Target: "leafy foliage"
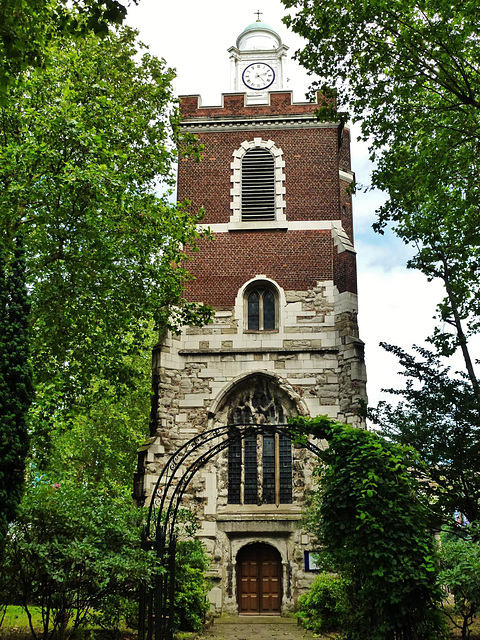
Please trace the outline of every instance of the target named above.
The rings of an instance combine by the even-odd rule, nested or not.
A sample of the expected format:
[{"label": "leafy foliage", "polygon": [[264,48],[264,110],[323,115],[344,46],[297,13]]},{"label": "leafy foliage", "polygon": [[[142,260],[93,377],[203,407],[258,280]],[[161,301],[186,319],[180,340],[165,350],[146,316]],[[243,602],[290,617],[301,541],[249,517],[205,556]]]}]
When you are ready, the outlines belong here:
[{"label": "leafy foliage", "polygon": [[23,492],[25,459],[28,449],[28,437],[26,415],[33,397],[31,368],[28,360],[29,350],[28,318],[29,306],[25,278],[25,268],[24,253],[21,235],[15,237],[15,249],[11,260],[8,264],[0,247],[0,558],[2,553],[9,521],[14,517]]},{"label": "leafy foliage", "polygon": [[428,475],[429,481],[423,484],[423,489],[429,497],[431,509],[435,511],[437,518],[437,526],[444,524],[454,528],[458,526],[453,517],[456,511],[463,513],[470,522],[478,522],[480,518],[480,418],[476,394],[466,377],[453,377],[448,367],[444,366],[436,355],[427,350],[415,347],[420,360],[397,347],[389,345],[382,345],[390,352],[397,356],[402,367],[402,374],[408,379],[404,390],[389,389],[388,392],[404,398],[395,408],[384,402],[369,412],[369,417],[382,427],[382,432],[386,437],[415,448],[424,464],[419,473]]},{"label": "leafy foliage", "polygon": [[0,9],[0,102],[5,100],[8,87],[21,79],[21,73],[28,69],[42,67],[49,62],[48,51],[48,43],[51,37],[62,33],[80,38],[89,31],[105,35],[111,25],[121,24],[126,15],[126,5],[118,0],[73,0],[67,3],[61,0],[1,0]]},{"label": "leafy foliage", "polygon": [[209,560],[202,544],[199,540],[191,539],[179,541],[177,545],[175,580],[175,615],[174,628],[186,631],[197,631],[202,628],[209,605],[207,598],[207,585],[205,577],[205,573],[209,565]]},{"label": "leafy foliage", "polygon": [[433,541],[428,530],[428,514],[426,506],[420,501],[421,490],[416,476],[411,473],[412,464],[418,466],[414,450],[386,442],[376,434],[336,423],[325,417],[296,418],[292,424],[301,433],[327,440],[329,446],[322,454],[323,465],[319,471],[320,488],[313,497],[307,520],[310,529],[332,558],[335,567],[348,582],[347,596],[350,610],[348,638],[352,640],[384,640],[396,633],[424,640],[443,637],[443,629],[438,609],[441,596],[436,583],[436,562]]},{"label": "leafy foliage", "polygon": [[[42,636],[46,640],[54,635],[61,640],[66,637],[67,626],[78,628],[90,620],[94,611],[96,616],[111,613],[113,597],[117,608],[134,595],[139,580],[151,572],[138,545],[139,532],[138,513],[124,494],[103,491],[99,488],[88,488],[68,483],[47,483],[45,478],[41,483],[30,487],[24,498],[19,515],[12,527],[3,570],[10,579],[11,590],[10,597],[16,596],[31,620],[30,605],[37,604],[42,608],[43,629]],[[32,634],[35,639],[38,635],[31,623]]]},{"label": "leafy foliage", "polygon": [[20,228],[24,236],[27,286],[30,292],[31,355],[38,396],[37,412],[50,421],[52,414],[66,421],[73,405],[89,388],[94,377],[120,387],[131,385],[131,368],[124,365],[151,337],[151,328],[177,330],[183,323],[205,323],[210,311],[183,299],[184,282],[187,277],[185,249],[195,245],[198,216],[188,213],[185,206],[170,204],[168,192],[174,181],[173,166],[177,153],[172,143],[172,135],[186,152],[193,152],[190,139],[178,134],[178,110],[173,101],[171,82],[174,73],[163,62],[142,50],[132,29],[124,29],[101,39],[89,33],[82,40],[65,37],[53,38],[48,48],[52,63],[45,69],[30,70],[19,85],[9,87],[7,104],[2,108],[2,134],[0,138],[0,236],[8,257],[15,235]]},{"label": "leafy foliage", "polygon": [[[473,522],[479,518],[478,437],[480,410],[480,386],[469,342],[480,330],[480,304],[479,149],[480,101],[478,92],[480,67],[476,50],[479,19],[476,3],[421,0],[368,0],[361,2],[332,0],[282,0],[285,6],[298,11],[286,21],[308,41],[298,57],[310,72],[320,75],[320,82],[336,89],[337,106],[324,116],[346,118],[345,109],[361,122],[363,138],[368,141],[371,156],[376,162],[371,183],[388,194],[388,201],[380,208],[374,228],[381,233],[390,225],[397,236],[415,249],[408,266],[424,273],[429,280],[440,279],[445,293],[437,308],[437,325],[428,340],[433,346],[433,353],[418,349],[420,361],[394,346],[385,347],[397,356],[408,380],[406,389],[399,391],[387,390],[405,398],[396,409],[384,403],[370,414],[390,438],[415,447],[428,467],[429,482],[424,485],[439,516],[450,520],[458,508]],[[454,378],[439,358],[450,358],[458,349],[463,356],[464,368]]]},{"label": "leafy foliage", "polygon": [[480,546],[476,543],[469,540],[458,539],[454,541],[450,541],[443,544],[440,551],[440,570],[438,579],[443,588],[454,597],[454,612],[461,616],[462,624],[458,624],[453,617],[449,616],[454,625],[461,630],[462,638],[466,639],[470,637],[470,627],[478,613],[480,605]]},{"label": "leafy foliage", "polygon": [[445,288],[445,297],[438,307],[439,324],[431,340],[441,355],[451,355],[457,348],[461,349],[468,377],[480,402],[480,390],[468,348],[468,337],[479,330],[480,277],[478,207],[480,187],[478,181],[480,102],[478,93],[480,65],[476,50],[479,20],[476,2],[452,3],[448,1],[370,0],[360,3],[350,0],[282,0],[286,7],[297,9],[297,14],[286,18],[287,23],[308,40],[298,57],[309,71],[320,76],[319,82],[336,88],[338,111],[348,108],[355,118],[362,121],[363,136],[369,143],[371,154],[378,164],[372,178],[373,185],[387,192],[389,199],[380,210],[376,229],[382,233],[386,223],[393,223],[394,232],[406,243],[417,248],[409,266],[418,269],[431,279],[440,278]]},{"label": "leafy foliage", "polygon": [[302,621],[305,628],[310,629],[315,633],[338,631],[344,626],[348,613],[346,583],[344,578],[330,573],[322,572],[315,579],[309,591],[301,596],[298,601],[299,607],[296,614]]},{"label": "leafy foliage", "polygon": [[[365,118],[366,134],[374,134],[377,146],[394,141],[399,122],[409,118],[416,121],[436,123],[447,111],[465,119],[480,107],[477,93],[478,83],[478,58],[476,54],[476,39],[479,23],[475,2],[469,1],[454,6],[446,0],[419,2],[415,0],[387,2],[383,0],[367,0],[363,3],[317,0],[282,0],[285,7],[297,9],[297,14],[286,18],[286,23],[308,40],[305,47],[298,55],[301,62],[330,86],[336,87],[340,107],[350,106],[355,116]],[[422,108],[420,99],[428,96],[432,99]],[[437,100],[437,110],[428,110],[432,100]]]},{"label": "leafy foliage", "polygon": [[[0,243],[9,265],[14,263],[15,240],[21,232],[26,252],[22,274],[28,288],[31,311],[29,317],[30,351],[37,394],[29,415],[32,448],[28,473],[31,483],[15,523],[11,527],[4,572],[18,588],[16,595],[28,612],[32,602],[42,606],[44,640],[54,635],[63,640],[69,623],[74,629],[92,620],[109,628],[132,607],[133,587],[156,570],[142,551],[130,494],[136,448],[146,432],[149,405],[150,347],[159,331],[177,331],[185,324],[205,324],[211,310],[184,300],[187,254],[196,249],[198,215],[189,212],[189,203],[171,204],[177,154],[200,154],[191,136],[180,134],[178,108],[172,93],[173,71],[139,45],[131,28],[109,31],[107,25],[123,18],[123,5],[115,0],[58,2],[8,0],[5,4],[16,10],[16,23],[9,18],[0,28],[0,56],[6,63],[0,98]],[[202,553],[192,547],[181,558],[185,581],[178,585],[183,598],[178,618],[195,627],[204,608]],[[16,325],[5,315],[8,331]]]},{"label": "leafy foliage", "polygon": [[148,433],[148,422],[150,407],[150,391],[147,384],[151,363],[149,343],[138,347],[138,354],[131,356],[125,355],[118,364],[128,370],[129,385],[116,384],[99,376],[95,376],[83,394],[69,403],[68,407],[62,406],[62,397],[54,380],[49,384],[37,384],[37,401],[30,411],[29,422],[32,431],[30,465],[33,473],[51,472],[59,482],[65,480],[105,488],[130,487],[137,462],[137,451]]}]

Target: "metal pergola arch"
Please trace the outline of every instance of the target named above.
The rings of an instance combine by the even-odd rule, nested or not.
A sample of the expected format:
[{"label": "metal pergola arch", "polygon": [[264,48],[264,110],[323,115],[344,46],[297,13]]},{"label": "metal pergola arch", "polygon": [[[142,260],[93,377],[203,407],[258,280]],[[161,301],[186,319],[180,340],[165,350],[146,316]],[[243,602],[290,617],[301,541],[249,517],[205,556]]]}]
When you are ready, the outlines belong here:
[{"label": "metal pergola arch", "polygon": [[[148,511],[147,520],[142,533],[142,547],[146,552],[155,553],[155,558],[160,568],[152,585],[143,583],[140,590],[139,615],[139,640],[173,640],[173,626],[176,538],[175,531],[178,513],[182,499],[189,484],[198,471],[204,467],[209,461],[231,444],[242,441],[248,436],[254,434],[281,434],[293,441],[296,435],[289,424],[250,424],[230,424],[205,431],[192,438],[171,455],[158,478],[153,491]],[[307,449],[319,457],[322,449],[307,440],[296,445]]]}]

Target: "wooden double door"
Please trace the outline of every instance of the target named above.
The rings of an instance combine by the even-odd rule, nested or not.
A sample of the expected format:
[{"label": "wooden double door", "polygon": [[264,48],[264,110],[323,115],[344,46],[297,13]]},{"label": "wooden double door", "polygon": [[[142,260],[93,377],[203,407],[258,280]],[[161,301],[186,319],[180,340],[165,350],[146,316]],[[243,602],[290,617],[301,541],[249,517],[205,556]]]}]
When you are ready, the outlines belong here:
[{"label": "wooden double door", "polygon": [[261,615],[278,615],[281,611],[282,589],[282,566],[280,554],[273,546],[261,543],[248,545],[241,549],[237,556],[238,596],[239,614]]}]

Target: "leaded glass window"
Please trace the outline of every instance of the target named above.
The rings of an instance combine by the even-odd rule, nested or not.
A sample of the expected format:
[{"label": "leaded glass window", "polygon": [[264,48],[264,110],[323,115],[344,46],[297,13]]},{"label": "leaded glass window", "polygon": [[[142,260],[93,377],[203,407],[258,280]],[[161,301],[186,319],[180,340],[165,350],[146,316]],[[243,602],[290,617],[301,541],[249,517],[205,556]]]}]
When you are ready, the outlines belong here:
[{"label": "leaded glass window", "polygon": [[257,448],[257,435],[246,436],[244,440],[244,504],[258,504],[258,499]]},{"label": "leaded glass window", "polygon": [[228,502],[231,504],[241,504],[241,483],[242,461],[242,443],[240,439],[238,439],[238,429],[231,429],[229,435],[230,437],[230,441],[228,449]]},{"label": "leaded glass window", "polygon": [[260,317],[259,312],[260,304],[259,306],[260,297],[258,291],[252,291],[248,296],[248,330],[259,330],[260,326]]},{"label": "leaded glass window", "polygon": [[271,288],[259,285],[253,289],[249,289],[246,294],[247,318],[246,328],[250,331],[274,331],[277,327],[277,296]]},{"label": "leaded glass window", "polygon": [[[232,437],[238,433],[237,428],[231,427],[232,438],[228,450],[228,503],[233,504],[287,504],[292,502],[292,449],[290,439],[282,434],[272,432],[261,435],[254,433],[248,435],[242,440]],[[246,389],[237,396],[236,406],[231,408],[229,417],[230,423],[239,425],[258,424],[283,424],[285,419],[284,410],[281,404],[273,395],[269,387],[266,383],[263,388],[254,388]]]}]

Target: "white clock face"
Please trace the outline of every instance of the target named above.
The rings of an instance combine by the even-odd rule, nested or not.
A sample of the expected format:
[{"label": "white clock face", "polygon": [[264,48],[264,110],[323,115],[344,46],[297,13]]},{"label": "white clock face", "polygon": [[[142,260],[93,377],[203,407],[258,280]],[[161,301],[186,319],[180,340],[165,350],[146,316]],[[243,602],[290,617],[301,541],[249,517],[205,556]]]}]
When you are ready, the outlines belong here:
[{"label": "white clock face", "polygon": [[263,90],[271,86],[275,78],[275,73],[272,67],[265,63],[260,62],[251,64],[244,69],[242,76],[243,83],[251,89],[258,90]]}]

